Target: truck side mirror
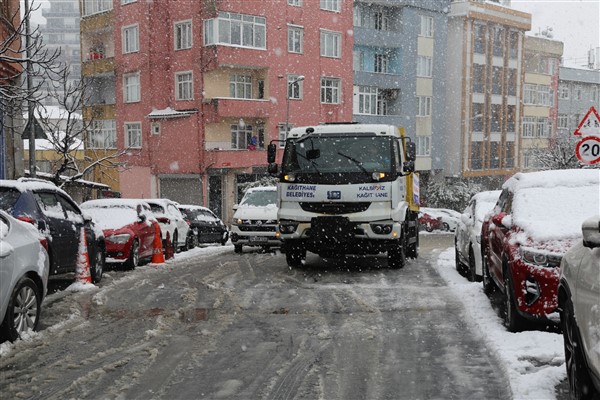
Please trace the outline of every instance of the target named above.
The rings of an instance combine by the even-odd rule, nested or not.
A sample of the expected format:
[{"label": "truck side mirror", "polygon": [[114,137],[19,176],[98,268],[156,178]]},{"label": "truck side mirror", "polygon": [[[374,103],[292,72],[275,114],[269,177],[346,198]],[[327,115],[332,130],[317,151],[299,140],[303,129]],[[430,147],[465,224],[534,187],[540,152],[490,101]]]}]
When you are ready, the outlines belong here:
[{"label": "truck side mirror", "polygon": [[406,173],[411,173],[415,171],[415,162],[412,160],[404,162],[403,167],[403,171]]},{"label": "truck side mirror", "polygon": [[[408,140],[405,144],[406,148],[406,157],[407,161],[413,161],[413,163],[416,159],[416,146],[415,142],[409,141]],[[414,171],[414,166],[413,169]]]},{"label": "truck side mirror", "polygon": [[267,160],[269,164],[272,164],[276,162],[277,145],[273,143],[272,143],[268,145],[267,150]]},{"label": "truck side mirror", "polygon": [[278,172],[278,165],[275,163],[269,163],[268,166],[268,173],[272,175],[276,175]]}]

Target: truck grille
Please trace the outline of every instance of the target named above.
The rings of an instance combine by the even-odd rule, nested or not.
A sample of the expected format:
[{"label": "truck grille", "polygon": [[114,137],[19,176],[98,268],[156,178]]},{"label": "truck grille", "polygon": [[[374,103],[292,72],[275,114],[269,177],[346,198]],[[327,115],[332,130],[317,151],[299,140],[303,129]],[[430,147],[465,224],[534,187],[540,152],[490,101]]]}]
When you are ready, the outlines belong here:
[{"label": "truck grille", "polygon": [[362,212],[367,210],[370,206],[370,202],[336,202],[322,203],[304,202],[300,202],[301,209],[307,212],[311,212],[323,214],[337,215],[344,214]]},{"label": "truck grille", "polygon": [[267,225],[260,223],[262,224],[250,224],[238,225],[238,228],[243,232],[275,232],[276,230],[276,226],[271,224],[272,225]]}]

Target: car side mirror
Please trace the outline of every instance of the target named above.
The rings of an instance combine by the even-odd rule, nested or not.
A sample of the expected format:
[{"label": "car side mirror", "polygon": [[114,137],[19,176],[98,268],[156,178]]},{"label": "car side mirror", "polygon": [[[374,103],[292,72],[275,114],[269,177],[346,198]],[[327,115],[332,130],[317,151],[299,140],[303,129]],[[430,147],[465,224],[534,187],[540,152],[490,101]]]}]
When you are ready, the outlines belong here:
[{"label": "car side mirror", "polygon": [[92,217],[88,214],[84,212],[83,214],[82,212],[82,216],[85,223],[89,223],[93,221]]},{"label": "car side mirror", "polygon": [[235,212],[239,207],[239,204],[234,204],[236,205],[232,205],[234,206],[232,207]]},{"label": "car side mirror", "polygon": [[584,246],[591,249],[598,248],[600,247],[600,216],[595,216],[584,221],[582,225],[583,243]]},{"label": "car side mirror", "polygon": [[406,157],[407,161],[413,161],[413,163],[416,159],[416,146],[415,142],[410,141],[406,141],[408,142],[405,142],[406,150]]},{"label": "car side mirror", "polygon": [[491,219],[493,223],[497,226],[508,229],[512,228],[512,221],[509,215],[503,212],[500,213],[495,215],[491,218]]},{"label": "car side mirror", "polygon": [[472,219],[473,218],[469,215],[465,214],[461,214],[461,221],[465,224],[470,224]]},{"label": "car side mirror", "polygon": [[138,214],[138,218],[139,222],[143,223],[144,222],[148,219],[147,218],[145,214]]}]

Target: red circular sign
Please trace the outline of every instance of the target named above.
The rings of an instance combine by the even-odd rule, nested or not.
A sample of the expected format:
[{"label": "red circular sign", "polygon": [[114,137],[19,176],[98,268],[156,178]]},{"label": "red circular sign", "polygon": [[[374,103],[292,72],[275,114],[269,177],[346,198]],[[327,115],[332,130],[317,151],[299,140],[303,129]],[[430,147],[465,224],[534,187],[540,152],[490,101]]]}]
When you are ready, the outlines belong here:
[{"label": "red circular sign", "polygon": [[582,163],[587,164],[594,164],[600,162],[600,137],[594,136],[588,136],[583,138],[577,143],[576,150],[576,156]]}]

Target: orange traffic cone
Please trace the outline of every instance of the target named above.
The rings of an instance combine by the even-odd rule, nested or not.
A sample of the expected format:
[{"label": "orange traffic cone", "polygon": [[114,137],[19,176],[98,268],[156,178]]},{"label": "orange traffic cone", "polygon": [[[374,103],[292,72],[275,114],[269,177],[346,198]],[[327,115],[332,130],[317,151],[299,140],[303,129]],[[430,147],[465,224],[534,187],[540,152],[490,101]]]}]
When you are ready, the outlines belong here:
[{"label": "orange traffic cone", "polygon": [[76,281],[80,283],[92,283],[90,271],[90,264],[89,257],[87,249],[87,241],[84,227],[82,227],[81,230],[76,268]]},{"label": "orange traffic cone", "polygon": [[167,230],[166,236],[165,251],[165,258],[166,260],[170,259],[174,257],[174,253],[173,244],[171,241],[170,234]]},{"label": "orange traffic cone", "polygon": [[151,263],[160,264],[165,262],[165,259],[162,248],[162,243],[160,229],[158,222],[155,225],[155,236],[153,244],[153,251]]}]

